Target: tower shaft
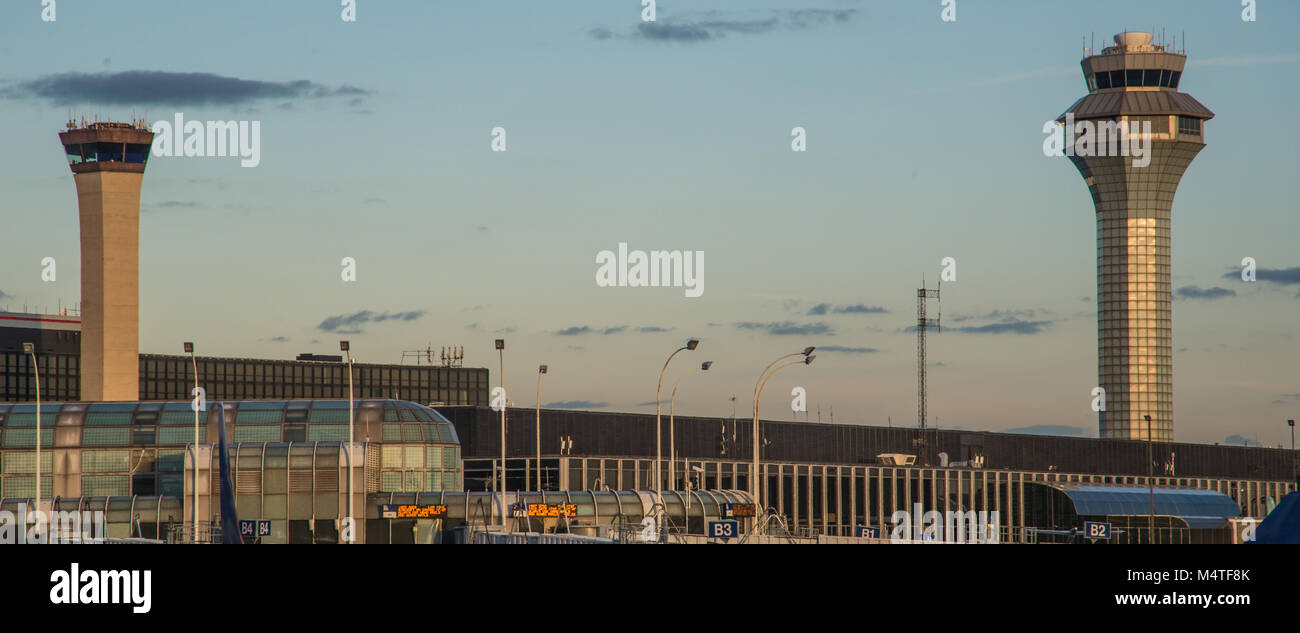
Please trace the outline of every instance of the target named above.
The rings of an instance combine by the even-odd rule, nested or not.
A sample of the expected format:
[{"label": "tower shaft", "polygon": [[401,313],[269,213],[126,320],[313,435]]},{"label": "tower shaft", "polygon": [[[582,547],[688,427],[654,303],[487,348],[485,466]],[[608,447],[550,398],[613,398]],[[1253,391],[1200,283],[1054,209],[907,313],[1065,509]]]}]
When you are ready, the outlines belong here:
[{"label": "tower shaft", "polygon": [[60,134],[76,184],[80,225],[81,257],[81,399],[87,401],[135,401],[139,396],[139,210],[142,179],[153,134],[142,128],[144,124],[94,123],[82,128],[72,128]]}]

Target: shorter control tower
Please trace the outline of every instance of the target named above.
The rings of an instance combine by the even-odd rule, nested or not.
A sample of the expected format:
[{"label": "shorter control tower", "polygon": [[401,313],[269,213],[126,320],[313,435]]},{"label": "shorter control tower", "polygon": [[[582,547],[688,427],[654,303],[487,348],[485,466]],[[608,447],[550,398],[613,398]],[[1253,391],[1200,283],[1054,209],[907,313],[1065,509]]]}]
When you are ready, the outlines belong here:
[{"label": "shorter control tower", "polygon": [[59,133],[76,184],[80,223],[81,265],[81,401],[137,401],[139,392],[139,323],[138,258],[140,191],[153,137],[144,120],[130,123],[103,122],[75,124],[69,121],[66,131]]}]

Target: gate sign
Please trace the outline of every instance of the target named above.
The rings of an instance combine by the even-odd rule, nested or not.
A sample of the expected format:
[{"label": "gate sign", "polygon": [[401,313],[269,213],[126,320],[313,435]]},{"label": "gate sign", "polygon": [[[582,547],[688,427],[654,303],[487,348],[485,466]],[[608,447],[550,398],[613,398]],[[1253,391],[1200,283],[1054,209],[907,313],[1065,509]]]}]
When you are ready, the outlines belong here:
[{"label": "gate sign", "polygon": [[707,532],[708,537],[726,539],[735,538],[739,536],[739,522],[735,520],[708,521]]},{"label": "gate sign", "polygon": [[246,538],[260,538],[271,534],[271,520],[240,520],[239,523],[240,536]]},{"label": "gate sign", "polygon": [[1111,531],[1111,524],[1103,522],[1084,521],[1084,533],[1087,538],[1100,539],[1109,539]]},{"label": "gate sign", "polygon": [[880,538],[880,529],[876,527],[862,526],[857,526],[856,531],[856,536],[863,538]]}]

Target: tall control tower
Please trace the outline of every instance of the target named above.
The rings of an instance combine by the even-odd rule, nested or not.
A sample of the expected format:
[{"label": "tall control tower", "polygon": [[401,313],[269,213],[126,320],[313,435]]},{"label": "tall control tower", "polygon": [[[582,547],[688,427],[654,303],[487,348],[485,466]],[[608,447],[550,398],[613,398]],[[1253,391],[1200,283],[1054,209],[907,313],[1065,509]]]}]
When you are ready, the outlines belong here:
[{"label": "tall control tower", "polygon": [[[1177,186],[1187,166],[1205,146],[1203,124],[1215,115],[1193,97],[1178,91],[1186,56],[1155,44],[1151,33],[1129,32],[1114,36],[1115,44],[1083,59],[1081,65],[1089,92],[1057,119],[1066,126],[1066,143],[1079,142],[1079,152],[1066,151],[1081,174],[1092,196],[1097,221],[1097,285],[1099,386],[1105,389],[1105,410],[1099,413],[1100,438],[1173,441],[1171,282],[1171,207]],[[1104,142],[1100,134],[1084,139],[1095,130],[1115,130],[1135,131],[1126,147]],[[1143,147],[1147,149],[1142,157],[1127,149]]]},{"label": "tall control tower", "polygon": [[153,135],[142,120],[132,123],[97,122],[77,126],[71,122],[59,135],[76,182],[80,222],[81,266],[81,401],[138,401],[139,388],[138,303],[138,276],[139,210],[141,186]]}]

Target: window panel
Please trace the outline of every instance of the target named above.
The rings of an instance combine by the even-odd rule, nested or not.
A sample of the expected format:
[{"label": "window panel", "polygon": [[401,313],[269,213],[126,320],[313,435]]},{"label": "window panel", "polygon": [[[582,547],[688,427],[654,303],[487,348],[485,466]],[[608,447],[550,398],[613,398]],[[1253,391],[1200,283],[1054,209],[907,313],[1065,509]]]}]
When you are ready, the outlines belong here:
[{"label": "window panel", "polygon": [[[190,444],[194,442],[194,430],[192,426],[188,427],[158,427],[158,444]],[[205,425],[200,425],[199,430],[199,444],[207,443],[207,429]]]},{"label": "window panel", "polygon": [[348,426],[345,424],[314,424],[308,426],[308,441],[348,441]]},{"label": "window panel", "polygon": [[82,460],[81,471],[89,473],[124,472],[131,470],[130,451],[126,450],[115,450],[111,451],[99,450],[88,450],[82,452]]},{"label": "window panel", "polygon": [[238,443],[245,442],[277,442],[281,441],[281,427],[273,425],[257,426],[236,426],[234,429],[234,442]]},{"label": "window panel", "polygon": [[[3,472],[7,474],[29,474],[33,473],[35,461],[35,450],[23,452],[11,452],[5,453],[3,463]],[[46,473],[52,472],[52,454],[44,451],[41,456],[41,472]]]}]

